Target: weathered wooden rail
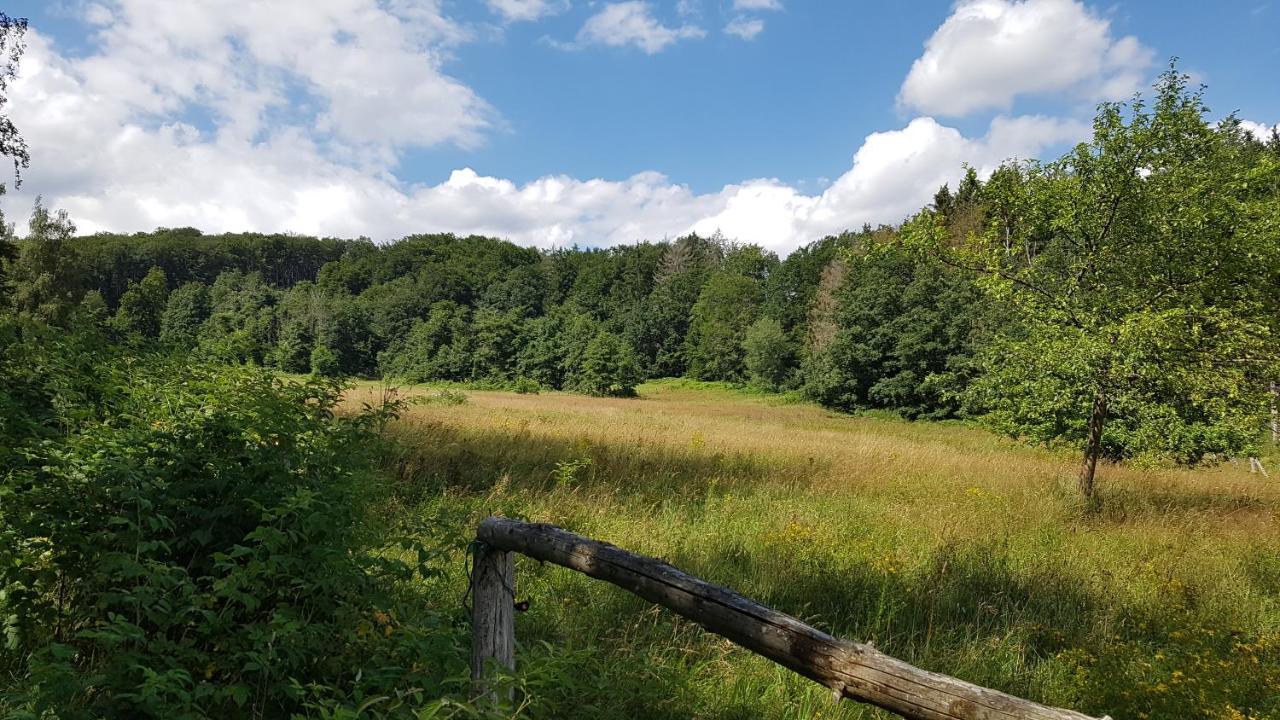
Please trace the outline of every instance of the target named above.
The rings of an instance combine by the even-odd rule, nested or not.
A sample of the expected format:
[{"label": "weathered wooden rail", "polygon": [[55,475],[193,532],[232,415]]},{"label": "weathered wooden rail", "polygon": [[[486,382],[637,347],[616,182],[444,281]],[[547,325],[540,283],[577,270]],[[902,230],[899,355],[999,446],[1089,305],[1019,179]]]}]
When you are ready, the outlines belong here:
[{"label": "weathered wooden rail", "polygon": [[471,590],[473,598],[473,677],[481,693],[494,663],[514,670],[514,552],[562,566],[611,583],[656,604],[662,605],[747,649],[772,660],[831,689],[836,699],[846,698],[878,706],[912,720],[1095,720],[1078,712],[1049,707],[915,667],[866,645],[839,639],[731,591],[695,578],[668,564],[551,526],[490,517],[478,526]]}]

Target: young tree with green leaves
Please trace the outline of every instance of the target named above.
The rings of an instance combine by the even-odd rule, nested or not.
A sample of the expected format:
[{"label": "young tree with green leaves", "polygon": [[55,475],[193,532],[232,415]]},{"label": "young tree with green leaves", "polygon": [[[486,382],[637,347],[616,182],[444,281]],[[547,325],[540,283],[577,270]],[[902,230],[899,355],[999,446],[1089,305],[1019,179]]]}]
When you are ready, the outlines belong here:
[{"label": "young tree with green leaves", "polygon": [[169,294],[164,310],[160,318],[160,341],[177,348],[188,349],[195,346],[199,336],[201,327],[211,314],[210,298],[207,286],[197,282],[190,282],[182,285]]},{"label": "young tree with green leaves", "polygon": [[1028,163],[1006,169],[1001,182],[987,186],[988,199],[995,208],[986,232],[965,248],[953,251],[937,242],[946,261],[982,272],[989,295],[1010,305],[1018,319],[985,354],[985,373],[970,395],[1000,430],[1038,440],[1078,442],[1084,449],[1078,487],[1087,501],[1094,503],[1097,460],[1107,454],[1122,456],[1151,448],[1190,462],[1210,453],[1240,453],[1256,438],[1262,380],[1257,376],[1276,359],[1274,287],[1280,270],[1280,245],[1277,241],[1278,162],[1247,162],[1232,134],[1208,123],[1200,92],[1188,90],[1186,77],[1171,69],[1159,82],[1154,103],[1104,104],[1095,119],[1093,138],[1051,164]]},{"label": "young tree with green leaves", "polygon": [[459,381],[469,379],[470,335],[469,331],[471,314],[468,308],[452,301],[443,301],[433,304],[426,318],[417,320],[405,338],[400,339],[379,357],[382,375],[412,382],[425,382],[435,380],[452,380]]},{"label": "young tree with green leaves", "polygon": [[686,347],[688,363],[688,375],[696,379],[735,382],[745,379],[744,353],[742,340],[747,327],[755,320],[762,297],[760,282],[752,277],[728,271],[717,271],[706,281],[691,312]]},{"label": "young tree with green leaves", "polygon": [[317,345],[312,348],[309,358],[310,369],[312,374],[318,377],[326,377],[330,378],[343,376],[343,372],[339,358],[330,348],[324,345]]},{"label": "young tree with green leaves", "polygon": [[770,390],[777,390],[785,384],[794,364],[794,348],[788,336],[778,321],[769,317],[761,317],[748,327],[743,339],[744,359],[748,375],[752,383]]},{"label": "young tree with green leaves", "polygon": [[672,377],[684,375],[688,367],[687,346],[691,312],[712,269],[723,259],[722,241],[718,238],[706,239],[692,233],[666,246],[653,271],[652,290],[644,299],[626,330],[628,339],[637,354],[647,377]]},{"label": "young tree with green leaves", "polygon": [[[14,18],[0,11],[0,111],[8,101],[7,93],[10,83],[16,79],[19,64],[26,47],[25,34],[28,28],[28,20],[24,18]],[[27,144],[19,131],[7,114],[0,112],[0,156],[11,158],[14,164],[14,188],[20,187],[21,181],[20,171],[29,166],[30,157]],[[8,188],[6,183],[0,183],[0,195],[5,194]]]},{"label": "young tree with green leaves", "polygon": [[7,265],[5,281],[9,283],[11,303],[19,315],[37,318],[55,325],[64,325],[84,294],[83,267],[71,243],[77,229],[64,209],[51,213],[44,205],[41,199],[37,198],[30,221],[27,237],[19,242],[17,257]]},{"label": "young tree with green leaves", "polygon": [[209,289],[211,316],[202,324],[199,343],[209,354],[226,361],[265,364],[277,340],[276,311],[279,293],[266,284],[259,273],[245,273],[238,271],[227,271],[220,274]]},{"label": "young tree with green leaves", "polygon": [[146,340],[158,339],[161,331],[162,317],[165,311],[168,294],[167,280],[164,272],[158,267],[153,267],[142,280],[136,283],[130,283],[128,290],[122,295],[111,325],[119,332],[126,336]]},{"label": "young tree with green leaves", "polygon": [[959,409],[952,392],[966,381],[984,311],[972,274],[951,268],[914,248],[914,236],[923,231],[928,238],[944,220],[934,211],[923,212],[906,224],[900,234],[886,233],[865,237],[857,250],[846,253],[843,264],[845,276],[834,297],[829,340],[817,350],[807,366],[805,393],[825,406],[846,410],[892,409],[909,418],[941,418],[956,415]]},{"label": "young tree with green leaves", "polygon": [[631,397],[635,395],[635,388],[640,380],[640,372],[631,349],[617,336],[610,332],[601,330],[588,342],[582,357],[581,365],[571,376],[573,389],[590,395],[620,397]]}]

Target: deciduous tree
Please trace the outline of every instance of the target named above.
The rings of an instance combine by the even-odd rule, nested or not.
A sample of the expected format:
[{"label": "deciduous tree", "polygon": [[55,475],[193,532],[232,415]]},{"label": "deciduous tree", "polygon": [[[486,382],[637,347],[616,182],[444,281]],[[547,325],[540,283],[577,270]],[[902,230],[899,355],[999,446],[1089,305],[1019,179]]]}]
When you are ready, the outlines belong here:
[{"label": "deciduous tree", "polygon": [[1103,454],[1131,454],[1143,433],[1165,438],[1163,453],[1193,462],[1208,452],[1235,453],[1247,447],[1256,433],[1262,383],[1255,375],[1275,358],[1275,286],[1280,260],[1276,231],[1276,162],[1249,163],[1229,130],[1209,124],[1200,92],[1188,90],[1187,77],[1171,69],[1158,84],[1154,103],[1103,104],[1095,120],[1093,138],[1051,164],[1022,164],[988,194],[998,207],[1015,209],[1016,223],[995,215],[983,239],[963,252],[943,254],[952,262],[982,271],[992,298],[1013,304],[1019,320],[986,356],[986,372],[974,393],[999,428],[1039,440],[1076,442],[1084,448],[1078,488],[1087,500],[1094,501],[1096,466]]}]

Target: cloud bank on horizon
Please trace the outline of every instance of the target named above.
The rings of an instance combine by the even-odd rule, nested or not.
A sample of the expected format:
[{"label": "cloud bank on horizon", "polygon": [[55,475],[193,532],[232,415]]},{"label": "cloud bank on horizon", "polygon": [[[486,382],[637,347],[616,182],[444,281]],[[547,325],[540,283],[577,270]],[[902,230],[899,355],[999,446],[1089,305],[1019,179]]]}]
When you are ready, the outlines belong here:
[{"label": "cloud bank on horizon", "polygon": [[[421,231],[490,234],[532,246],[609,245],[716,231],[783,253],[829,234],[871,223],[896,223],[928,201],[939,184],[957,179],[965,162],[985,173],[1009,157],[1033,157],[1048,147],[1087,138],[1089,126],[1082,118],[1010,113],[1015,98],[1067,93],[1085,106],[1131,94],[1151,80],[1153,53],[1132,36],[1114,37],[1108,21],[1077,0],[961,0],[928,41],[903,80],[896,102],[904,112],[920,113],[902,126],[866,135],[846,171],[818,193],[808,193],[772,178],[751,178],[702,194],[655,170],[613,180],[548,175],[522,184],[460,168],[439,184],[407,183],[394,174],[398,159],[408,148],[473,147],[504,127],[503,113],[448,70],[454,48],[476,40],[477,29],[448,17],[439,0],[246,0],[235,15],[219,11],[217,0],[103,0],[83,6],[83,19],[94,27],[88,52],[66,53],[49,37],[33,29],[19,80],[13,87],[11,113],[33,150],[23,192],[4,199],[12,217],[39,191],[52,206],[66,208],[84,232],[195,226],[207,232],[256,231],[390,239]],[[692,5],[680,2],[676,20],[661,21],[648,1],[602,2],[572,39],[552,43],[578,53],[599,45],[630,49],[641,56],[708,37]],[[725,33],[748,41],[765,31],[767,14],[787,11],[779,0],[734,0]],[[567,11],[568,0],[485,0],[496,22],[532,23]],[[980,110],[998,111],[980,135],[968,136],[936,119],[966,117]],[[194,107],[216,120],[206,126],[191,119]]]}]

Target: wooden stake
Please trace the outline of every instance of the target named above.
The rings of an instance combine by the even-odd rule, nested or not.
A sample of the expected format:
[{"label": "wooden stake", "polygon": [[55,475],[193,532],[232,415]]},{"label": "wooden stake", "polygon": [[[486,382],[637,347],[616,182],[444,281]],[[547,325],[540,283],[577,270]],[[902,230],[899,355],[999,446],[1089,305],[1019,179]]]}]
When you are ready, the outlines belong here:
[{"label": "wooden stake", "polygon": [[[497,700],[497,694],[491,689],[489,681],[496,666],[513,672],[515,666],[514,599],[515,578],[514,557],[510,552],[498,549],[478,541],[474,550],[474,568],[471,578],[473,647],[472,652],[472,675],[475,696]],[[508,688],[505,696],[508,701],[512,698],[512,689]]]}]

